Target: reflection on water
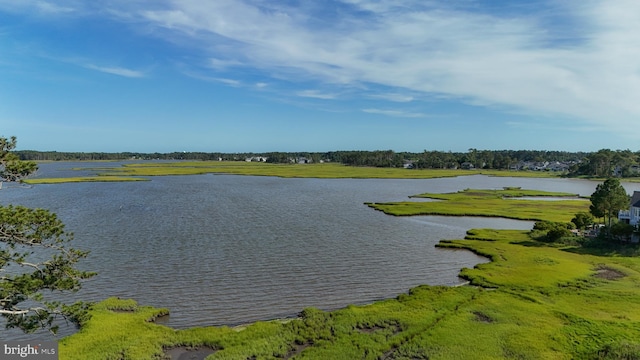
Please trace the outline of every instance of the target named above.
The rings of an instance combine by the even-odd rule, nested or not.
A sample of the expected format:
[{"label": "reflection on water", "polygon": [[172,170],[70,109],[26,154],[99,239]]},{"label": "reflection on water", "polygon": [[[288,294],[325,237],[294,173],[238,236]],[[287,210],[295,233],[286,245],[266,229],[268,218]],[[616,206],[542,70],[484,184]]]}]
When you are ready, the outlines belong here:
[{"label": "reflection on water", "polygon": [[[471,227],[512,228],[531,229],[531,223],[503,219],[428,217],[391,217],[369,208],[363,203],[407,200],[408,196],[426,192],[448,192],[471,188],[500,188],[508,186],[555,191],[569,191],[587,195],[593,192],[596,183],[561,179],[515,179],[474,176],[461,178],[420,180],[302,179],[224,175],[154,177],[150,182],[122,183],[84,183],[34,186],[30,189],[8,189],[0,192],[0,202],[47,208],[57,213],[75,235],[75,247],[91,250],[91,256],[81,265],[100,274],[88,282],[76,297],[96,301],[112,296],[135,299],[141,304],[168,308],[172,311],[168,323],[177,328],[226,324],[231,325],[294,315],[308,306],[331,309],[393,297],[419,284],[452,285],[460,283],[457,274],[462,267],[470,267],[487,260],[469,252],[437,249],[434,245],[441,239],[461,238]],[[40,175],[67,173],[63,163],[41,165]],[[21,338],[20,334],[12,332],[9,337]]]}]

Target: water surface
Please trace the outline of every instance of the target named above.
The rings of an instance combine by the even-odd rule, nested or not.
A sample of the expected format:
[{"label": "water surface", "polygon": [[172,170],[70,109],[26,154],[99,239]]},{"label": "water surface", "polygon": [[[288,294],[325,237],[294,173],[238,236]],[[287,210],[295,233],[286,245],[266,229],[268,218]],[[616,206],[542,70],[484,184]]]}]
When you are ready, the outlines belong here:
[{"label": "water surface", "polygon": [[[75,235],[74,246],[92,251],[81,267],[100,273],[87,283],[76,297],[95,302],[111,296],[136,299],[140,304],[170,308],[169,325],[178,328],[213,325],[232,325],[295,315],[304,308],[312,306],[327,310],[396,296],[419,284],[454,285],[461,283],[457,276],[461,267],[471,267],[487,260],[469,252],[434,248],[439,240],[461,238],[470,227],[531,229],[532,223],[505,219],[434,217],[392,217],[369,208],[363,203],[408,200],[408,196],[426,192],[448,192],[471,188],[500,188],[508,186],[591,195],[596,183],[581,180],[500,178],[481,176],[420,180],[387,179],[286,179],[271,177],[224,175],[154,176],[150,182],[95,183],[77,183],[4,188],[0,193],[0,202],[47,208],[56,213]],[[69,176],[69,167],[87,164],[42,164],[39,176]]]}]

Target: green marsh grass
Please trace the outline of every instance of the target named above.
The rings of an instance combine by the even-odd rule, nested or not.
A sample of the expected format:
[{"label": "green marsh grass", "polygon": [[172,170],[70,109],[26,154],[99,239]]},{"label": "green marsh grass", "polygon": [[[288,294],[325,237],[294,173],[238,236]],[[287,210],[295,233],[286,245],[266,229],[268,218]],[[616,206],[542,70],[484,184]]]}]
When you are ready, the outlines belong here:
[{"label": "green marsh grass", "polygon": [[162,355],[163,344],[170,342],[173,333],[171,329],[153,324],[150,320],[168,313],[167,309],[157,309],[146,306],[138,306],[135,301],[110,298],[93,306],[90,321],[77,333],[60,341],[60,359],[92,360],[121,359],[150,359],[156,356]]},{"label": "green marsh grass", "polygon": [[468,189],[460,192],[443,194],[435,193],[429,193],[412,196],[416,197],[429,198],[442,201],[409,201],[382,203],[366,203],[371,207],[390,215],[401,216],[428,215],[497,217],[521,220],[545,220],[557,222],[569,222],[577,212],[584,212],[589,210],[589,202],[583,199],[550,201],[542,200],[526,200],[516,199],[520,197],[557,197],[578,198],[575,194],[529,190],[512,189],[498,190],[486,190]]},{"label": "green marsh grass", "polygon": [[539,172],[484,170],[438,169],[413,170],[398,168],[356,167],[333,163],[305,164],[276,164],[253,162],[225,162],[204,161],[200,162],[154,163],[128,164],[120,168],[112,170],[118,173],[147,176],[158,175],[166,175],[216,173],[286,177],[321,178],[405,178],[410,179],[433,178],[478,175],[524,177],[558,177],[558,174]]},{"label": "green marsh grass", "polygon": [[[259,176],[270,176],[290,178],[375,178],[422,179],[476,175],[510,177],[559,177],[558,173],[527,171],[488,170],[436,169],[424,169],[418,170],[399,168],[356,167],[333,163],[303,164],[275,164],[256,162],[232,161],[228,162],[210,161],[181,161],[179,162],[151,162],[127,164],[117,168],[107,168],[103,167],[92,169],[102,175],[122,177],[136,176],[141,177],[152,176],[218,174],[250,175]],[[34,179],[28,181],[32,183],[53,183],[83,181],[109,181],[109,179],[100,179],[104,176],[82,177],[68,178],[67,182],[63,178],[57,179]]]}]

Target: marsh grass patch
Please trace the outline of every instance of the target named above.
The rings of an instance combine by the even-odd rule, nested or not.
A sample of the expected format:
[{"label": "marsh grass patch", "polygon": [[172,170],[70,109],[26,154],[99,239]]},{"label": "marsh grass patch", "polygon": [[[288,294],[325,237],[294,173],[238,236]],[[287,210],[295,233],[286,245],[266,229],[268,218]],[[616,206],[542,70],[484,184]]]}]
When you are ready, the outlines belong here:
[{"label": "marsh grass patch", "polygon": [[105,309],[117,313],[130,313],[134,312],[138,309],[138,305],[136,301],[132,299],[122,299],[115,297],[109,298],[101,302],[101,306]]}]

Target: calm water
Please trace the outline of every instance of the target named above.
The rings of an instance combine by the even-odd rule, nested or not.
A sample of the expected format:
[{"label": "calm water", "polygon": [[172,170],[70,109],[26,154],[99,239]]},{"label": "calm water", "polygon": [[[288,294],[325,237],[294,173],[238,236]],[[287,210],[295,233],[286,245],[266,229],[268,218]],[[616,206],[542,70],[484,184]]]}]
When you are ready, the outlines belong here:
[{"label": "calm water", "polygon": [[[81,265],[100,274],[86,283],[77,298],[96,301],[112,296],[135,299],[141,304],[170,308],[171,314],[168,325],[178,328],[212,325],[231,325],[295,315],[305,307],[312,306],[327,310],[396,296],[419,284],[452,285],[460,283],[457,274],[462,267],[471,267],[486,260],[469,252],[438,249],[433,246],[441,239],[461,238],[469,228],[480,227],[530,229],[533,223],[500,219],[429,217],[392,217],[370,209],[362,203],[406,200],[411,195],[426,192],[447,192],[470,188],[498,188],[509,186],[591,195],[596,183],[578,180],[497,178],[481,176],[424,180],[293,179],[227,175],[153,177],[150,182],[39,185],[29,188],[7,187],[0,191],[0,203],[46,208],[55,212],[75,235],[74,247],[91,250],[91,255]],[[69,176],[70,163],[42,164],[38,177]],[[21,338],[21,333],[10,332],[8,337]],[[628,185],[628,191],[639,190],[638,185]]]}]

